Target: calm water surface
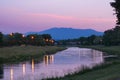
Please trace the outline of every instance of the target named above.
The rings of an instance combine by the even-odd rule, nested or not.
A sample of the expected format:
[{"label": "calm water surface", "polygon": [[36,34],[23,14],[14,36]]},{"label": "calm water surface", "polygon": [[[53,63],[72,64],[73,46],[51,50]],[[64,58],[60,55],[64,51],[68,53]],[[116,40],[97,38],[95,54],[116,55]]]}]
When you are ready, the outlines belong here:
[{"label": "calm water surface", "polygon": [[3,74],[1,75],[4,75],[0,77],[0,80],[39,80],[43,78],[46,78],[60,76],[58,77],[63,76],[69,73],[75,73],[73,72],[78,71],[84,67],[82,66],[86,66],[90,68],[96,65],[97,64],[103,63],[103,57],[102,52],[96,50],[84,48],[72,47],[69,48],[63,51],[59,52],[58,52],[54,55],[48,55],[44,56],[43,61],[35,62],[35,60],[33,59],[30,61],[23,62],[18,64],[8,64],[10,65],[4,64],[3,69]]}]

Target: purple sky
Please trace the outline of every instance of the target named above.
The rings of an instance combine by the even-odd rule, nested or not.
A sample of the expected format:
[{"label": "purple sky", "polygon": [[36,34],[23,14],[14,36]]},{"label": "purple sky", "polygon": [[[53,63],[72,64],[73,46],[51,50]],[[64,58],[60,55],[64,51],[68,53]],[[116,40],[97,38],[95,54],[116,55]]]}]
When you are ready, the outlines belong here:
[{"label": "purple sky", "polygon": [[113,14],[113,8],[108,4],[114,0],[0,0],[0,31],[4,33],[18,32],[23,33],[31,31],[40,31],[54,27],[68,27],[73,28],[84,29],[89,28],[94,29],[98,31],[104,31],[108,29],[113,28],[115,25],[115,17]]}]

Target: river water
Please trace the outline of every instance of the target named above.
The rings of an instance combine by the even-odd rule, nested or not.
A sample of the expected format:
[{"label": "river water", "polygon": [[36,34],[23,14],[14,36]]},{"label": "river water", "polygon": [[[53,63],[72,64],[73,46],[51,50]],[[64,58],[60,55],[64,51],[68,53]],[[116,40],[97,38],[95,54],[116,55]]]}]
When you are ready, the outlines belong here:
[{"label": "river water", "polygon": [[55,53],[57,54],[51,55],[45,55],[42,61],[40,59],[37,63],[33,58],[31,61],[22,62],[18,64],[4,64],[2,69],[3,73],[1,75],[3,76],[0,76],[0,80],[39,80],[45,78],[58,77],[66,75],[70,73],[71,74],[82,69],[84,68],[82,67],[87,67],[91,68],[96,65],[99,64],[103,63],[104,61],[103,57],[102,52],[96,50],[84,48],[73,47],[69,47],[68,49]]}]

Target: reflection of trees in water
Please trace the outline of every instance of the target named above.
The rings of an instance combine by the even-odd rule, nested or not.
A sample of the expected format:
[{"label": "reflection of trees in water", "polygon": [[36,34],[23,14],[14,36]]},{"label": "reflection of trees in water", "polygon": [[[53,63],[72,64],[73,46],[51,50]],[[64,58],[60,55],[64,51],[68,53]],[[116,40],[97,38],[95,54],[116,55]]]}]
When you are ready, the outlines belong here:
[{"label": "reflection of trees in water", "polygon": [[3,77],[3,72],[4,74],[3,69],[3,65],[0,65],[0,79],[4,78]]}]

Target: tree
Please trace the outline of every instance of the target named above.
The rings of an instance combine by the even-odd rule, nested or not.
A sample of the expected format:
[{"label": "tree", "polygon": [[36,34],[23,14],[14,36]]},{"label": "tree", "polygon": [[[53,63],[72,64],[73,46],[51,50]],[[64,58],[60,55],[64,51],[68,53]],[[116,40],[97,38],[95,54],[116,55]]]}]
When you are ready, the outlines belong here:
[{"label": "tree", "polygon": [[88,44],[87,43],[87,38],[85,37],[80,37],[79,40],[81,44],[82,45]]},{"label": "tree", "polygon": [[119,25],[120,25],[120,0],[115,0],[115,2],[111,2],[111,6],[115,8],[115,10],[114,8],[115,12],[117,19],[116,24]]},{"label": "tree", "polygon": [[109,46],[110,45],[119,45],[120,43],[120,27],[118,26],[115,27],[115,28],[105,31],[104,34],[103,38],[104,44]]},{"label": "tree", "polygon": [[51,45],[51,42],[50,42],[52,38],[51,35],[47,34],[43,34],[42,37],[44,40],[46,45]]},{"label": "tree", "polygon": [[94,41],[96,37],[95,35],[92,35],[87,38],[88,40],[88,44],[90,45],[94,45]]},{"label": "tree", "polygon": [[105,45],[119,45],[120,43],[120,0],[115,0],[115,2],[111,2],[111,6],[115,8],[114,10],[117,18],[116,24],[118,25],[114,28],[109,30],[107,30],[104,32],[103,41]]},{"label": "tree", "polygon": [[38,45],[36,46],[42,45],[40,46],[49,45],[53,45],[54,41],[52,39],[51,35],[47,34],[40,35],[36,34],[29,34],[31,35],[27,35],[26,39],[28,40],[26,40],[27,44],[34,45]]},{"label": "tree", "polygon": [[3,35],[1,31],[0,33],[0,46],[2,46],[3,42]]}]

